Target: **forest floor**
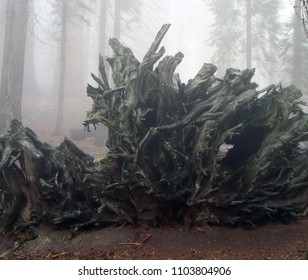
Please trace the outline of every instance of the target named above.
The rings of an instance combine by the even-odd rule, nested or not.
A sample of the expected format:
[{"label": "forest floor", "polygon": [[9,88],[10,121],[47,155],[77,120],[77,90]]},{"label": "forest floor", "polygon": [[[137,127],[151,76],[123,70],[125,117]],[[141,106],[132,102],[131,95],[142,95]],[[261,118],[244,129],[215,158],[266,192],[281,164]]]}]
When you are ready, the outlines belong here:
[{"label": "forest floor", "polygon": [[124,260],[139,259],[184,259],[255,260],[264,260],[307,259],[308,245],[308,217],[289,224],[281,224],[273,223],[256,229],[250,230],[239,228],[213,227],[198,227],[188,228],[177,225],[166,225],[159,227],[138,227],[126,226],[117,228],[113,227],[83,231],[73,236],[70,230],[56,230],[48,226],[41,225],[35,229],[39,234],[38,238],[26,242],[22,242],[27,238],[27,234],[21,235],[0,236],[0,259],[37,259],[41,260],[64,259],[76,260],[81,259],[86,260],[91,259]]},{"label": "forest floor", "polygon": [[[143,226],[138,227],[126,226],[116,228],[112,227],[79,232],[74,236],[71,230],[58,230],[46,225],[41,225],[33,229],[39,237],[30,240],[28,233],[23,233],[0,236],[0,259],[263,259],[308,259],[308,216],[288,224],[273,223],[251,230],[241,228],[215,227],[195,227],[189,228],[176,224],[163,225],[159,227]],[[52,135],[53,125],[47,121],[52,119],[45,110],[44,115],[46,121],[42,123],[42,118],[25,124],[35,131],[41,141],[57,146],[62,141],[64,137]],[[106,153],[106,146],[96,146],[94,137],[83,138],[73,142],[87,153],[95,157]],[[68,129],[65,135],[69,137]],[[83,133],[81,125],[81,133]]]}]

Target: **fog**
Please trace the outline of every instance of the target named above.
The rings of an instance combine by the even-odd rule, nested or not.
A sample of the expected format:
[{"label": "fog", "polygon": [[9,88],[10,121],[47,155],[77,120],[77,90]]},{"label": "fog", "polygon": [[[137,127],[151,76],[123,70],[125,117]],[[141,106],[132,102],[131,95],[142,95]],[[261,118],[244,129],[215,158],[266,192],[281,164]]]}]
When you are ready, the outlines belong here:
[{"label": "fog", "polygon": [[[184,54],[184,58],[177,70],[182,81],[186,83],[189,79],[194,77],[204,63],[215,63],[218,67],[217,75],[223,76],[226,67],[246,69],[245,56],[242,46],[246,43],[241,39],[235,42],[240,46],[236,49],[232,42],[225,39],[224,46],[235,51],[230,63],[217,64],[225,54],[223,50],[217,55],[219,45],[218,40],[213,34],[220,35],[215,28],[215,22],[217,18],[210,6],[210,0],[143,0],[121,0],[120,41],[132,49],[139,62],[145,54],[159,29],[165,23],[171,23],[171,27],[162,43],[166,50],[166,55],[173,55],[180,51]],[[56,125],[61,67],[61,11],[53,5],[62,1],[44,0],[30,0],[24,70],[24,76],[22,97],[23,103],[23,123],[36,131],[43,140],[49,141],[55,130]],[[96,85],[91,77],[91,73],[98,75],[98,58],[100,42],[101,1],[90,0],[68,1],[69,7],[67,18],[67,41],[65,45],[65,70],[63,129],[61,135],[55,141],[69,135],[72,128],[81,128],[87,110],[91,107],[91,99],[86,96],[86,84]],[[293,83],[290,49],[286,50],[283,44],[289,40],[285,35],[288,21],[292,26],[294,10],[289,0],[279,0],[278,22],[280,26],[275,30],[279,44],[279,50],[271,50],[275,57],[260,54],[259,50],[266,47],[258,42],[253,45],[252,60],[252,68],[256,68],[256,74],[254,80],[262,87],[272,83]],[[116,27],[115,12],[115,0],[107,1],[105,40],[114,36]],[[3,52],[5,29],[5,1],[1,0],[0,43],[0,73],[2,69],[2,58],[6,56]],[[226,16],[224,26],[220,26],[222,34],[227,27],[232,31],[238,28],[237,34],[238,38],[245,35],[245,25],[242,19],[233,25]],[[303,52],[299,68],[306,69],[306,53]],[[108,57],[112,56],[112,50],[106,44],[104,56]],[[298,87],[306,94],[307,86],[299,81]],[[264,40],[270,40],[272,35],[269,33],[264,35]],[[260,26],[264,19],[256,17]],[[269,24],[262,27],[271,29],[273,25]],[[302,40],[307,40],[302,30]],[[253,25],[252,32],[256,29],[258,25]],[[251,1],[258,3],[262,6],[262,1]],[[270,14],[264,17],[269,18]],[[263,10],[267,10],[266,5]]]},{"label": "fog", "polygon": [[[169,23],[173,26],[166,35],[162,44],[166,49],[166,55],[173,55],[180,51],[186,56],[177,70],[184,82],[193,77],[201,67],[204,62],[210,62],[213,50],[209,43],[210,28],[212,17],[203,0],[184,1],[186,0],[148,1],[140,1],[144,6],[141,11],[139,21],[131,23],[128,29],[122,31],[120,41],[133,50],[134,53],[138,60],[142,59],[161,26],[165,23]],[[37,35],[35,49],[36,56],[35,63],[37,79],[40,84],[40,88],[47,94],[52,90],[52,79],[46,79],[50,74],[50,70],[55,68],[56,59],[58,48],[58,41],[51,41],[50,30],[54,28],[49,26],[45,18],[48,18],[49,8],[43,0],[38,1],[40,12],[40,23],[36,30]],[[99,14],[89,15],[93,17],[90,25],[85,24],[85,31],[89,41],[88,52],[89,59],[87,67],[89,67],[87,78],[87,82],[92,82],[90,72],[97,73],[98,60],[98,20]],[[107,25],[107,39],[113,37],[113,27],[111,21]],[[112,50],[107,46],[107,56],[112,56]],[[74,46],[68,45],[68,52],[74,52]],[[109,11],[109,15],[112,21],[112,11]],[[123,18],[122,26],[125,26],[125,18]],[[114,1],[110,1],[112,6]],[[52,18],[48,20],[52,23]]]}]

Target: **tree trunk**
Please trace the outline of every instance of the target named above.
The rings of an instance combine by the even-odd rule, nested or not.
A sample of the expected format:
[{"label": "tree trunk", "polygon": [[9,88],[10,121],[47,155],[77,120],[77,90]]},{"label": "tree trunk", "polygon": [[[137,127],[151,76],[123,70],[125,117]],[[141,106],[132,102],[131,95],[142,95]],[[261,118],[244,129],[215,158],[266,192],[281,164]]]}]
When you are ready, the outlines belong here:
[{"label": "tree trunk", "polygon": [[301,0],[296,0],[295,3],[294,25],[293,40],[293,55],[292,76],[292,80],[293,84],[300,88],[301,88],[302,79],[303,79],[302,75],[302,71],[301,67],[302,63],[302,57],[301,59],[302,53],[301,47],[302,43],[302,22],[300,17],[301,13]]},{"label": "tree trunk", "polygon": [[114,30],[113,37],[119,40],[120,40],[121,28],[121,1],[123,0],[115,0],[114,7]]},{"label": "tree trunk", "polygon": [[[67,21],[66,26],[66,34],[68,34],[67,39],[66,45],[67,47],[66,51],[65,82],[65,89],[66,95],[74,98],[80,98],[84,95],[86,80],[86,76],[84,70],[87,63],[84,51],[86,42],[85,41],[85,27],[86,23],[83,17],[71,16],[71,18]],[[78,7],[74,7],[74,13],[77,15],[85,13],[84,8],[76,6]],[[83,4],[86,6],[85,0]],[[72,7],[68,10],[71,11]]]},{"label": "tree trunk", "polygon": [[25,50],[28,16],[28,12],[29,0],[20,1],[18,0],[8,0],[7,2],[6,23],[3,56],[1,81],[0,96],[0,134],[5,132],[9,128],[10,122],[14,119],[22,120],[22,92],[24,69]]},{"label": "tree trunk", "polygon": [[100,3],[100,9],[99,28],[99,54],[103,56],[103,58],[106,54],[106,43],[107,45],[106,38],[106,34],[107,16],[107,0],[101,0]]},{"label": "tree trunk", "polygon": [[63,123],[64,99],[65,78],[66,68],[66,55],[67,33],[67,0],[62,0],[62,5],[61,26],[61,41],[60,66],[59,77],[60,75],[59,86],[58,104],[57,113],[57,119],[55,133],[57,135],[62,135]]},{"label": "tree trunk", "polygon": [[27,32],[26,44],[24,69],[23,90],[23,96],[28,96],[36,98],[39,96],[40,92],[37,82],[36,78],[35,67],[35,39],[34,41],[35,35],[34,25],[33,21],[28,23],[28,28],[29,32]]},{"label": "tree trunk", "polygon": [[252,67],[252,32],[251,28],[252,24],[252,17],[251,0],[246,0],[246,68],[249,69]]},{"label": "tree trunk", "polygon": [[[5,24],[4,20],[1,20],[0,23],[0,79],[2,75],[2,64],[3,56],[4,40],[5,28]],[[4,2],[0,4],[2,6],[0,6],[2,10],[1,17],[2,15],[4,19],[4,11],[6,11],[6,3]],[[1,79],[0,82],[1,84]]]},{"label": "tree trunk", "polygon": [[[104,60],[106,56],[107,35],[106,37],[107,19],[107,0],[101,0],[100,3],[100,9],[99,28],[99,51],[98,56],[100,56],[101,55]],[[102,80],[101,73],[98,66],[98,77]],[[107,70],[107,76],[109,76]]]}]

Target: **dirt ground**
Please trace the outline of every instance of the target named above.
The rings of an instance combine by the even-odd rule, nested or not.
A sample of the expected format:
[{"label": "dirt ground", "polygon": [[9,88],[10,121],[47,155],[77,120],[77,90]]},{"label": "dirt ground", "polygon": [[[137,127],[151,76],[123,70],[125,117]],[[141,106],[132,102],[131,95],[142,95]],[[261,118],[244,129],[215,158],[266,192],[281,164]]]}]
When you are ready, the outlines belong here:
[{"label": "dirt ground", "polygon": [[180,259],[259,260],[307,259],[308,247],[308,216],[298,221],[287,224],[271,224],[252,230],[240,228],[212,227],[202,227],[186,228],[179,225],[158,227],[135,227],[128,226],[117,228],[113,227],[80,232],[77,236],[73,236],[70,230],[56,230],[48,226],[40,226],[34,229],[38,234],[38,238],[23,243],[22,241],[27,235],[0,236],[0,259],[43,259],[47,260],[58,259],[82,260],[97,259],[119,260],[146,259]]},{"label": "dirt ground", "polygon": [[[74,236],[70,230],[57,230],[44,224],[32,229],[38,238],[30,240],[28,233],[0,236],[0,259],[139,259],[263,259],[308,259],[308,216],[290,224],[272,223],[256,229],[250,230],[239,228],[213,227],[199,227],[187,228],[180,225],[166,225],[159,227],[139,227],[125,226],[118,228],[95,229],[88,231],[83,231]],[[54,129],[54,116],[46,109],[38,118],[31,118],[30,114],[25,124],[36,132],[40,140],[56,146],[63,140],[63,136],[56,136],[51,133]],[[102,146],[96,146],[93,136],[74,141],[81,149],[95,157],[106,153],[106,148]],[[75,113],[71,112],[71,118],[76,120]],[[66,130],[67,137],[70,131]]]}]

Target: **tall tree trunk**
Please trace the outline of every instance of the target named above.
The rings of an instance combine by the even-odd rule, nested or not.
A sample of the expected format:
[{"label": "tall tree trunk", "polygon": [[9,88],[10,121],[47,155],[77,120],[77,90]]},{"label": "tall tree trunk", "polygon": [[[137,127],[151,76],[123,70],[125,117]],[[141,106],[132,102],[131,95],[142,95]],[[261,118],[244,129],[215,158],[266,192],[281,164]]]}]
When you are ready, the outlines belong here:
[{"label": "tall tree trunk", "polygon": [[[85,88],[86,82],[86,76],[84,71],[86,60],[84,53],[85,41],[85,27],[86,23],[82,17],[72,16],[67,23],[66,29],[67,37],[67,46],[66,59],[65,90],[66,96],[77,97],[84,97]],[[85,12],[82,8],[78,7],[74,7],[74,12],[77,15],[84,13]],[[86,1],[79,1],[85,5],[86,5]],[[68,10],[71,11],[71,8]]]},{"label": "tall tree trunk", "polygon": [[114,32],[113,37],[119,40],[120,40],[121,28],[121,0],[115,0],[114,13]]},{"label": "tall tree trunk", "polygon": [[300,0],[296,0],[295,5],[294,23],[293,42],[294,45],[293,50],[293,56],[292,77],[292,83],[296,85],[297,87],[301,88],[302,73],[301,68],[301,63],[302,57],[301,59],[302,53],[301,55],[302,35],[302,23],[300,18],[301,12],[301,2]]},{"label": "tall tree trunk", "polygon": [[[84,26],[83,45],[83,55],[82,53],[83,60],[82,73],[83,71],[84,82],[83,86],[84,86],[88,83],[87,82],[89,76],[90,52],[91,48],[90,46],[91,42],[91,38],[90,33],[91,35],[90,26],[85,22],[83,22]],[[91,2],[92,1],[86,0],[85,3],[88,6]],[[84,92],[86,90],[83,90],[83,94]]]},{"label": "tall tree trunk", "polygon": [[99,29],[99,54],[102,54],[100,55],[105,56],[106,52],[106,33],[107,15],[107,0],[101,0],[100,9]]},{"label": "tall tree trunk", "polygon": [[[99,55],[101,55],[104,59],[106,55],[106,43],[107,45],[106,38],[106,34],[107,16],[107,0],[101,0],[100,3],[100,10],[99,29]],[[98,74],[99,78],[102,78],[100,72],[98,67]]]},{"label": "tall tree trunk", "polygon": [[250,69],[252,66],[252,40],[251,35],[252,37],[251,27],[252,15],[251,4],[251,0],[246,0],[246,68]]},{"label": "tall tree trunk", "polygon": [[64,99],[64,93],[65,79],[66,57],[66,53],[67,31],[67,0],[62,0],[62,6],[61,27],[62,28],[61,35],[61,43],[60,64],[60,70],[59,74],[60,74],[59,88],[58,105],[57,120],[55,134],[57,135],[61,135],[62,133],[63,125],[63,121]]},{"label": "tall tree trunk", "polygon": [[28,14],[29,0],[7,0],[6,21],[3,57],[1,81],[0,94],[0,134],[8,130],[11,120],[13,119],[17,119],[21,121],[22,117],[22,93],[24,69],[24,64]]},{"label": "tall tree trunk", "polygon": [[24,72],[23,87],[23,96],[28,95],[30,95],[36,97],[40,94],[40,91],[37,83],[35,69],[35,39],[34,41],[35,36],[34,23],[30,21],[28,24],[28,28],[29,32],[27,32],[26,42],[25,53]]},{"label": "tall tree trunk", "polygon": [[[3,51],[4,43],[4,33],[5,25],[4,21],[0,20],[0,76],[1,78],[2,68]],[[3,4],[2,2],[0,7],[2,10],[3,11],[5,10],[5,1]],[[3,13],[2,11],[0,15],[4,17],[4,11]]]}]

